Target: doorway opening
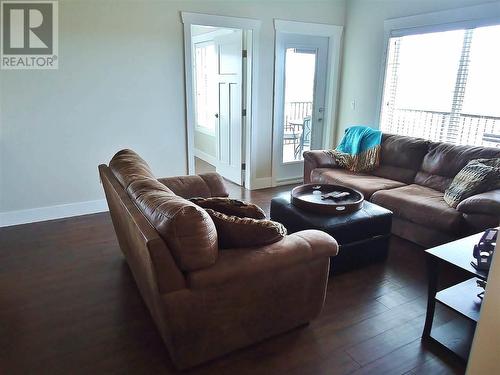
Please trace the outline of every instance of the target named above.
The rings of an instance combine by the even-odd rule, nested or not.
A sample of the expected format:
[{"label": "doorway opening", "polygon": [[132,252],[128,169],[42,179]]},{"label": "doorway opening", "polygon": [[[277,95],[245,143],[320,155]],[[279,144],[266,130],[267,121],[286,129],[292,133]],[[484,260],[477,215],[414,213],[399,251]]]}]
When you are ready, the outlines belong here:
[{"label": "doorway opening", "polygon": [[242,98],[244,91],[242,86],[243,66],[243,31],[239,29],[192,25],[191,29],[192,43],[193,95],[195,118],[194,145],[195,163],[195,173],[204,173],[208,171],[216,171],[228,179],[241,185],[243,180],[241,168],[243,154],[242,150],[243,140],[242,125],[243,117]]},{"label": "doorway opening", "polygon": [[255,102],[252,97],[252,91],[254,72],[254,39],[259,23],[254,20],[182,12],[184,26],[185,50],[187,122],[188,148],[188,174],[212,172],[216,171],[226,179],[242,186],[250,187],[252,158],[250,152],[252,140],[252,116],[255,112]]}]

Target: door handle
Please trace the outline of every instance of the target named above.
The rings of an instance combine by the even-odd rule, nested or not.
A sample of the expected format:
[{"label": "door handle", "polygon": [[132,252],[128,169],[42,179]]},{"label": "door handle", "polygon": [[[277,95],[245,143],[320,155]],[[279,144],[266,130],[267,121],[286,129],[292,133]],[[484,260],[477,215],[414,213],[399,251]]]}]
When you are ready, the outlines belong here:
[{"label": "door handle", "polygon": [[[319,109],[318,107],[318,112],[321,114],[323,114],[325,109],[324,107],[320,107]],[[323,118],[321,117],[320,116],[317,120],[318,122],[322,122]]]},{"label": "door handle", "polygon": [[219,118],[219,114],[217,113],[215,113],[215,118]]}]

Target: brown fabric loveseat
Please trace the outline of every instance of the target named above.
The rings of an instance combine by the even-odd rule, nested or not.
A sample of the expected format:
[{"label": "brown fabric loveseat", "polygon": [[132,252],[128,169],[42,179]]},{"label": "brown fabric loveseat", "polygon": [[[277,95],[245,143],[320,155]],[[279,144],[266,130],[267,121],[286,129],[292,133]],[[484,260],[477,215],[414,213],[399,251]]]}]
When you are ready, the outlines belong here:
[{"label": "brown fabric loveseat", "polygon": [[330,257],[337,254],[337,243],[331,236],[319,231],[307,230],[290,235],[275,243],[257,248],[218,249],[216,229],[213,222],[204,210],[184,198],[193,197],[228,196],[221,176],[214,173],[201,175],[155,179],[147,164],[133,151],[123,150],[115,155],[108,166],[100,164],[99,171],[117,237],[139,289],[175,365],[179,369],[187,368],[234,350],[309,322],[320,313],[325,299]]},{"label": "brown fabric loveseat", "polygon": [[495,190],[473,196],[464,200],[454,209],[447,205],[443,198],[445,191],[455,176],[470,160],[486,158],[500,158],[500,149],[468,146],[459,146],[403,136],[383,134],[380,166],[371,173],[353,173],[336,167],[334,160],[322,150],[304,152],[304,182],[342,184],[361,191],[367,199],[394,212],[392,233],[425,247],[431,247],[498,225],[500,218],[500,190]]}]

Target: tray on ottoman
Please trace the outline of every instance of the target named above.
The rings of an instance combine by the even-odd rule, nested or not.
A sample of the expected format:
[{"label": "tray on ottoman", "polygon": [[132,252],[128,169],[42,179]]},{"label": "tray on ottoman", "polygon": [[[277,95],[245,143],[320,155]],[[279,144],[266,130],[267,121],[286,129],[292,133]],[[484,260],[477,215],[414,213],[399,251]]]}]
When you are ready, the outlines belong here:
[{"label": "tray on ottoman", "polygon": [[362,207],[364,197],[362,193],[353,189],[339,185],[327,184],[305,184],[295,187],[291,192],[291,200],[292,204],[300,208],[316,213],[333,214],[341,215],[358,210]]},{"label": "tray on ottoman", "polygon": [[392,217],[392,212],[368,201],[363,201],[359,210],[341,215],[331,215],[304,210],[292,204],[290,191],[279,195],[272,199],[270,214],[272,220],[280,222],[287,228],[288,232],[292,233],[307,229],[316,229],[321,230],[333,236],[339,244],[339,253],[333,260],[331,270],[336,273],[360,267],[386,258],[388,253],[388,243],[391,231]]}]

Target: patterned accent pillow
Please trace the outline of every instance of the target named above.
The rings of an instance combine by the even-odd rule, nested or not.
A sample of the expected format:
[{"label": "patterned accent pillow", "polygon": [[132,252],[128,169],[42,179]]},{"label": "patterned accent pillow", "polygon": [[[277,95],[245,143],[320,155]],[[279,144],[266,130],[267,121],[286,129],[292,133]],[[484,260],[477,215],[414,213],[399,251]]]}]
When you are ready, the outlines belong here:
[{"label": "patterned accent pillow", "polygon": [[449,206],[455,209],[461,201],[473,195],[478,194],[495,189],[500,186],[500,158],[496,158],[494,159],[481,159],[471,160],[466,166],[461,169],[445,192],[444,199]]},{"label": "patterned accent pillow", "polygon": [[269,220],[258,220],[250,218],[244,218],[228,215],[209,209],[205,209],[214,222],[217,231],[219,244],[219,248],[243,248],[256,247],[270,244],[278,241],[284,238],[287,233],[286,228],[280,223]]},{"label": "patterned accent pillow", "polygon": [[263,210],[258,205],[224,197],[220,197],[204,198],[196,197],[189,200],[204,209],[211,209],[230,216],[236,216],[242,218],[265,219],[266,216]]}]

